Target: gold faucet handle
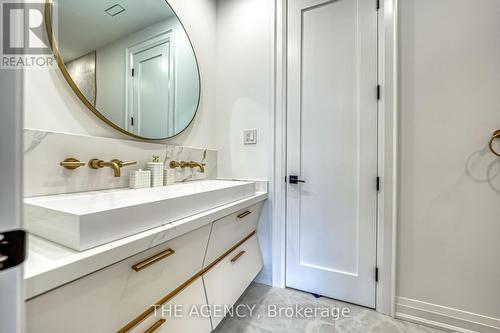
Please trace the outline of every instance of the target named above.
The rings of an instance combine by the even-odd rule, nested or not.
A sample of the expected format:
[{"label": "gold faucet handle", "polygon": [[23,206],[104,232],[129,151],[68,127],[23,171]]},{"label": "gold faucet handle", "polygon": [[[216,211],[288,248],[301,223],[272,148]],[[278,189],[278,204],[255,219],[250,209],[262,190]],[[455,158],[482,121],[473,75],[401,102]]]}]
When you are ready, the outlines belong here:
[{"label": "gold faucet handle", "polygon": [[131,161],[125,162],[118,160],[113,160],[113,162],[115,162],[121,167],[129,166],[137,164],[137,161]]},{"label": "gold faucet handle", "polygon": [[202,162],[204,162],[207,156],[207,149],[204,149],[202,159],[200,162],[200,164],[206,165]]},{"label": "gold faucet handle", "polygon": [[60,161],[60,166],[61,166],[69,170],[73,170],[85,165],[86,164],[85,162],[81,162],[78,160],[74,158],[68,158],[61,162]]}]

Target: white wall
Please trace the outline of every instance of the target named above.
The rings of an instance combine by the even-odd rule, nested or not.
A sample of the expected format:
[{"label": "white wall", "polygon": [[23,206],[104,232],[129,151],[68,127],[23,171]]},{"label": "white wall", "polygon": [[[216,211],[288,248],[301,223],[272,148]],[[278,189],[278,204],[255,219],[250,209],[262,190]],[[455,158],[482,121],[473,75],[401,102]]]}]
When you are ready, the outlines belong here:
[{"label": "white wall", "polygon": [[[25,127],[40,130],[55,131],[116,138],[129,138],[104,124],[86,108],[69,87],[58,69],[52,70],[32,70],[26,71],[25,89]],[[215,46],[216,24],[216,11],[215,0],[169,0],[170,4],[182,21],[192,41],[200,66],[202,85],[202,94],[200,107],[194,123],[182,134],[167,142],[187,146],[215,148]]]},{"label": "white wall", "polygon": [[[493,130],[500,127],[500,0],[400,0],[400,68],[401,72],[400,119],[400,179],[397,287],[397,296],[451,308],[451,315],[468,316],[452,310],[456,309],[496,318],[496,324],[500,325],[500,171],[500,160],[487,151],[487,143]],[[408,308],[398,306],[398,311],[410,313]],[[429,309],[429,305],[418,303],[411,303]],[[437,306],[436,311],[450,311]],[[473,315],[473,320],[487,320]],[[489,332],[485,327],[480,332]],[[406,301],[398,298],[399,303]]]},{"label": "white wall", "polygon": [[[273,81],[274,1],[264,0],[217,0],[217,49],[216,58],[217,64],[216,93],[217,125],[218,173],[219,177],[258,179],[270,179],[272,174],[273,134]],[[271,216],[272,192],[271,197],[265,205],[258,228],[258,234],[263,254],[265,267],[258,280],[271,285]],[[243,129],[258,129],[258,145],[243,145]]]}]

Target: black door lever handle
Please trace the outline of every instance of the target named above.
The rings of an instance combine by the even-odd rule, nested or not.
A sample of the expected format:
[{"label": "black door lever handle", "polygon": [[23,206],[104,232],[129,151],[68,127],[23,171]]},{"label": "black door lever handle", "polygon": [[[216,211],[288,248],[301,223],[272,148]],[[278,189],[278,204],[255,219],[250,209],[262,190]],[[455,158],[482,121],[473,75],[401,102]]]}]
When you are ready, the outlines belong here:
[{"label": "black door lever handle", "polygon": [[298,176],[290,175],[289,178],[289,183],[292,184],[305,183],[305,181],[303,180],[298,179]]}]

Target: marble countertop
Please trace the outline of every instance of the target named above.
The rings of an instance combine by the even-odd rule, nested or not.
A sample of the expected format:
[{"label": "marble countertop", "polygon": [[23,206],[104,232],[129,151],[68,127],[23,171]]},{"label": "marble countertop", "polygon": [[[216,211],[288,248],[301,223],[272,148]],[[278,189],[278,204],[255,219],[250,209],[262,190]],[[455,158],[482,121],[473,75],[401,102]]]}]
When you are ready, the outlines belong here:
[{"label": "marble countertop", "polygon": [[253,196],[240,200],[158,227],[94,248],[81,252],[76,251],[60,245],[32,235],[29,236],[28,248],[28,258],[24,266],[25,292],[25,299],[28,300],[56,288],[82,277],[167,241],[187,233],[237,211],[267,199],[267,183],[261,182],[257,186],[257,192]]}]

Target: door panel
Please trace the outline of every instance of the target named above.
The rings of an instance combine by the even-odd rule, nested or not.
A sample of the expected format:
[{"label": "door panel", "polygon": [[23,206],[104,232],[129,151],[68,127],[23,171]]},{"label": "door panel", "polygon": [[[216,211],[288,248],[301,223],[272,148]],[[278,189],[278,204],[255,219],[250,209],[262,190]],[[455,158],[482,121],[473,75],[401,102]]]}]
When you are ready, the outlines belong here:
[{"label": "door panel", "polygon": [[298,175],[307,182],[300,185],[288,184],[287,267],[287,285],[296,288],[371,307],[375,306],[376,226],[377,192],[376,188],[377,166],[377,16],[374,0],[347,0],[327,1],[298,0],[291,1],[289,10],[288,135],[288,171],[290,175]]},{"label": "door panel", "polygon": [[170,129],[174,123],[169,119],[171,111],[169,107],[171,103],[170,99],[171,95],[169,90],[170,74],[170,43],[166,42],[135,54],[133,56],[133,66],[135,72],[134,83],[134,108],[133,112],[137,121],[138,135],[143,135],[144,133],[153,134],[154,137],[165,137],[170,134],[165,132],[166,128]]}]

